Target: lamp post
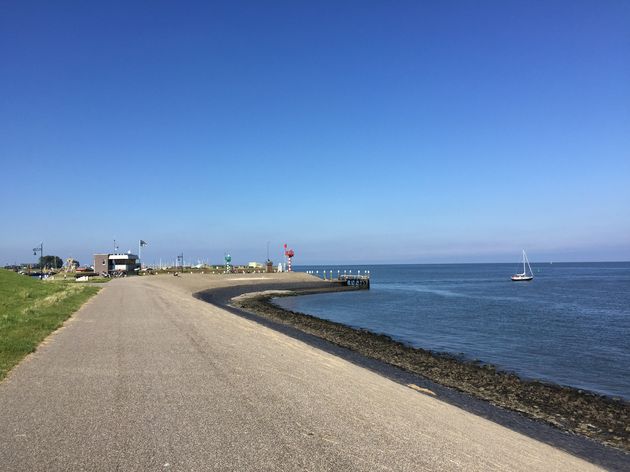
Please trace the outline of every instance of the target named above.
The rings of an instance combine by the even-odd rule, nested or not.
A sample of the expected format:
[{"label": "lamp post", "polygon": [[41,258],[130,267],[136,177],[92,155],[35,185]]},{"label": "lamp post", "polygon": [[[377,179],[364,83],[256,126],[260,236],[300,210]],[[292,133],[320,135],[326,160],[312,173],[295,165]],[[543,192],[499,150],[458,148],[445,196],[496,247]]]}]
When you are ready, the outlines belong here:
[{"label": "lamp post", "polygon": [[41,265],[43,265],[43,242],[40,242],[40,246],[38,247],[33,248],[33,255],[35,255],[36,256],[38,251],[40,254],[40,271],[43,270],[43,266],[42,268]]}]

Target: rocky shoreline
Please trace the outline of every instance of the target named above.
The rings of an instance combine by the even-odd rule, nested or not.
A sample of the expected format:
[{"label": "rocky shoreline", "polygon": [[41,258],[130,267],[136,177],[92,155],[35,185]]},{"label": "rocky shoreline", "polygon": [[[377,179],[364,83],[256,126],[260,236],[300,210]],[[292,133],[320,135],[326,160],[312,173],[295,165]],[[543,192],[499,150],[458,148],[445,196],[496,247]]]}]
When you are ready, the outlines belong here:
[{"label": "rocky shoreline", "polygon": [[531,418],[551,424],[565,431],[584,436],[626,452],[630,452],[630,403],[574,388],[522,379],[513,373],[501,371],[491,365],[468,361],[446,354],[433,352],[403,344],[386,335],[379,334],[304,314],[283,309],[272,302],[272,298],[335,291],[346,291],[347,287],[330,285],[326,287],[290,290],[281,292],[268,292],[238,297],[232,300],[232,304],[241,309],[252,312],[267,319],[287,325],[373,359],[382,361],[440,384],[466,393],[500,407],[519,412]]}]

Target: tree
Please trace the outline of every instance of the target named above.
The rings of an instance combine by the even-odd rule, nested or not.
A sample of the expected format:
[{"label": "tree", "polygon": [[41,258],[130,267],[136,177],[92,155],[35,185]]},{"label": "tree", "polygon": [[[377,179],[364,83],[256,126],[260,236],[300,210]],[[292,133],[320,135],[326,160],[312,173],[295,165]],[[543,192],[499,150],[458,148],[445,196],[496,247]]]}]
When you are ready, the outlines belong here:
[{"label": "tree", "polygon": [[60,268],[63,266],[63,262],[61,258],[57,256],[47,255],[39,258],[39,268]]}]

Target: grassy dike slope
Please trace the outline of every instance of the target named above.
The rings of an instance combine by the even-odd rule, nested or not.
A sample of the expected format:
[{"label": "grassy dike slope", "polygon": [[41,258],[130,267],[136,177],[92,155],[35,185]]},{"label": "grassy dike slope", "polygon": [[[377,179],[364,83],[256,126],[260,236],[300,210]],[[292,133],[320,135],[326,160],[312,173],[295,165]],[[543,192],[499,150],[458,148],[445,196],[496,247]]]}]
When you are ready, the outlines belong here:
[{"label": "grassy dike slope", "polygon": [[98,292],[99,288],[71,282],[42,281],[0,269],[0,381],[6,376],[10,369],[28,354],[34,351],[42,340],[49,334],[56,329],[89,298]]}]

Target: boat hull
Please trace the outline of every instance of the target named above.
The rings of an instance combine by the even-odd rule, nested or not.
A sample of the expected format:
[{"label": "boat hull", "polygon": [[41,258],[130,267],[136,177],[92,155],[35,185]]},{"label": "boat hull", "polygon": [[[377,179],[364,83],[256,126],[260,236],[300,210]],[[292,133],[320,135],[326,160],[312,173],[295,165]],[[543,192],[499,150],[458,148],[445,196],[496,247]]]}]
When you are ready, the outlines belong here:
[{"label": "boat hull", "polygon": [[533,276],[515,275],[514,274],[511,278],[512,281],[531,281],[533,278]]}]

